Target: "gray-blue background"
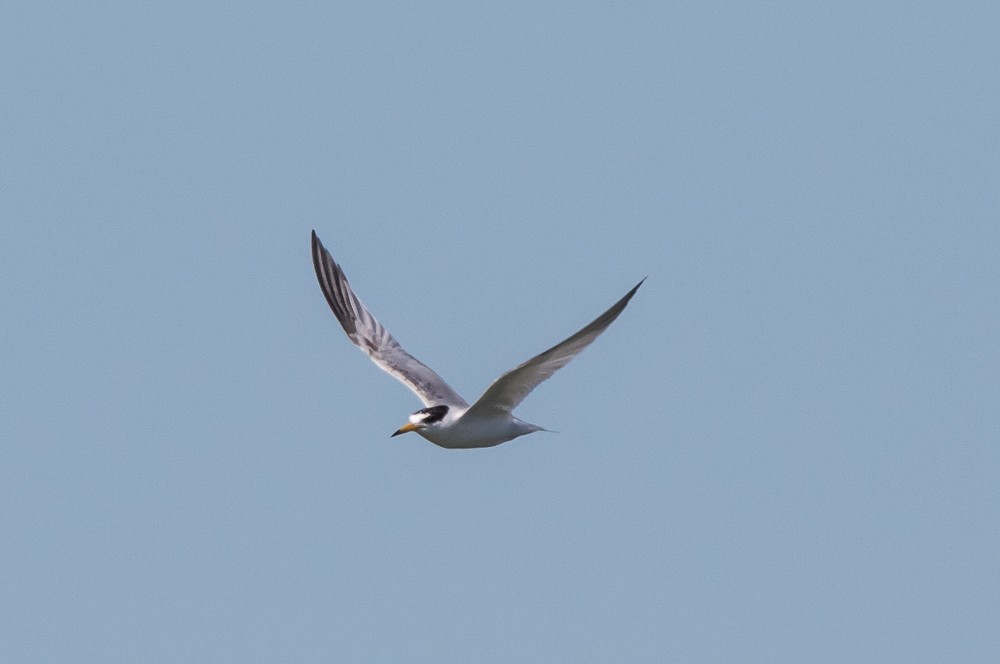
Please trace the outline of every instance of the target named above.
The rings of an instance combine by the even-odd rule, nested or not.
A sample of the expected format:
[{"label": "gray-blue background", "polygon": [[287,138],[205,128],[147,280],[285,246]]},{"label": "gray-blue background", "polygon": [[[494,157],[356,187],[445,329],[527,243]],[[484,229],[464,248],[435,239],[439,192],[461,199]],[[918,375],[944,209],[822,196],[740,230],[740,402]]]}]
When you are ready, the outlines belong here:
[{"label": "gray-blue background", "polygon": [[[1000,193],[1000,6],[993,2],[777,3],[5,3],[0,6],[0,657],[5,662],[612,662],[995,662],[1000,656],[1000,415]],[[562,433],[536,434],[485,452],[442,451],[416,436],[387,438],[420,403],[348,344],[320,295],[309,260],[309,229],[316,228],[369,306],[405,345],[471,400],[498,374],[575,331],[648,273],[649,280],[608,334],[522,404],[521,416]]]}]

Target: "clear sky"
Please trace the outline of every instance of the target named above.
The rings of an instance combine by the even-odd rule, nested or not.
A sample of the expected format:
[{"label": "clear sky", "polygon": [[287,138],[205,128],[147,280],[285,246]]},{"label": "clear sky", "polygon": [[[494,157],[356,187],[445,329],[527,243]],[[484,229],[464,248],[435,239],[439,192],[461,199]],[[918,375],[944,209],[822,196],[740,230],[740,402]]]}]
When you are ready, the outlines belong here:
[{"label": "clear sky", "polygon": [[[0,2],[0,662],[996,662],[1000,656],[1000,126],[999,3],[767,3],[74,3]],[[349,344],[323,300],[310,264],[309,233],[315,227],[366,303],[405,346],[471,400],[497,375],[575,331],[648,275],[628,309],[602,338],[526,400],[518,414],[550,429],[492,449],[449,452],[412,435],[388,438],[421,403]]]}]

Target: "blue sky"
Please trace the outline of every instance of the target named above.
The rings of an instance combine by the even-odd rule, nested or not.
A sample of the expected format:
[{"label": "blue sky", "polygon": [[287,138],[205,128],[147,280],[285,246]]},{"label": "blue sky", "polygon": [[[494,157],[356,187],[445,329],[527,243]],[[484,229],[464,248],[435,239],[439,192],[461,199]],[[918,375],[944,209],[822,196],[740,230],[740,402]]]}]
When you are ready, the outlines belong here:
[{"label": "blue sky", "polygon": [[[5,3],[0,6],[0,187],[2,316],[0,420],[0,660],[14,662],[439,661],[993,662],[1000,652],[1000,453],[1000,313],[1000,117],[996,3],[631,3],[274,3]],[[626,313],[590,349],[525,400],[518,414],[560,434],[534,434],[490,450],[447,452],[414,435],[388,439],[420,402],[351,347],[324,303],[309,262],[309,231],[315,227],[366,303],[405,346],[471,400],[498,374],[580,328],[648,274]]]}]

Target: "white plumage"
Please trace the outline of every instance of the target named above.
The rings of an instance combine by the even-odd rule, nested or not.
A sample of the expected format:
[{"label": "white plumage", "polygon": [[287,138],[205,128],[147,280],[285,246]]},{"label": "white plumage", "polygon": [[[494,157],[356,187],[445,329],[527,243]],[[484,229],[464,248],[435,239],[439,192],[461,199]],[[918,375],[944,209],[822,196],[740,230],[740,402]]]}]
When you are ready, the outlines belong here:
[{"label": "white plumage", "polygon": [[318,281],[329,305],[351,341],[385,371],[407,385],[420,399],[426,407],[410,415],[408,423],[396,431],[393,436],[413,430],[429,441],[446,448],[473,448],[494,446],[543,428],[514,417],[512,411],[533,389],[564,366],[597,338],[621,313],[643,282],[641,281],[616,303],[592,322],[565,340],[498,377],[471,406],[431,369],[408,353],[364,306],[351,288],[343,271],[312,231],[312,255]]}]

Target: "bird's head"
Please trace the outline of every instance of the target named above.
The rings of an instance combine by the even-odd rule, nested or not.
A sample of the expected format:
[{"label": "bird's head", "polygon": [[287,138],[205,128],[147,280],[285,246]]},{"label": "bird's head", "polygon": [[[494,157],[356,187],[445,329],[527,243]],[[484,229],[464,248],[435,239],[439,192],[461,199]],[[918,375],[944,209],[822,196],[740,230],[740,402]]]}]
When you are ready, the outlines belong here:
[{"label": "bird's head", "polygon": [[445,417],[448,413],[449,409],[448,405],[436,405],[418,410],[409,416],[409,422],[401,427],[390,436],[393,437],[411,431],[417,431],[438,425]]}]

